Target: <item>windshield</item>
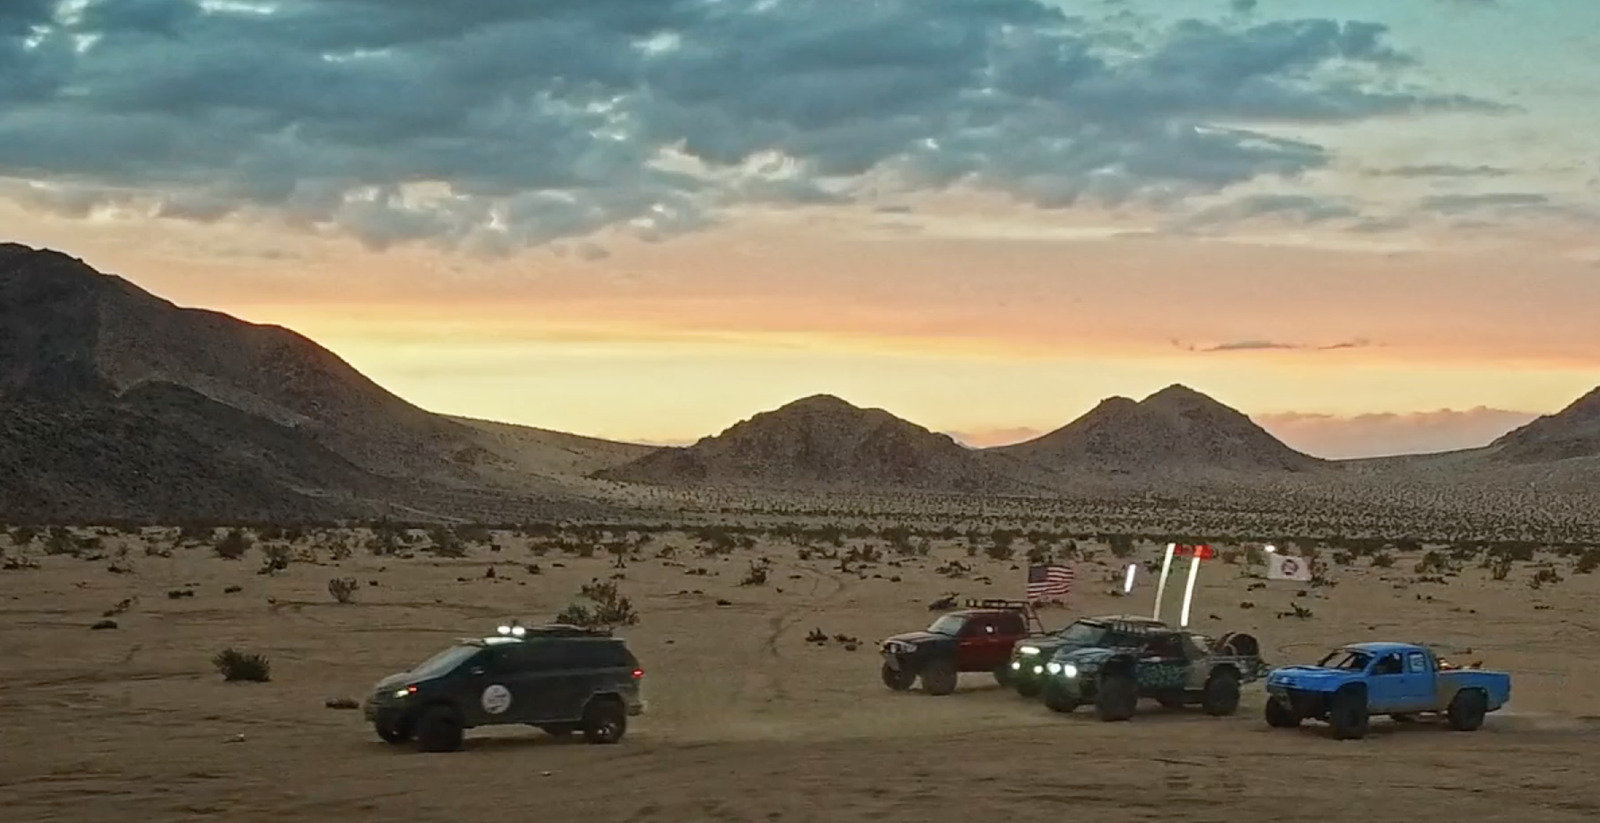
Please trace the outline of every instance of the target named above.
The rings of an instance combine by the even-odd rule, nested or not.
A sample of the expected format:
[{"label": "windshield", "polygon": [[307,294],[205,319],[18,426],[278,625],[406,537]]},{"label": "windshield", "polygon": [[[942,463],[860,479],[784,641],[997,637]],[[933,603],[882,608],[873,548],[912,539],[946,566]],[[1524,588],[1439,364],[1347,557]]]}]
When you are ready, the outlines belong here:
[{"label": "windshield", "polygon": [[1370,656],[1358,651],[1341,649],[1333,652],[1323,658],[1317,665],[1324,668],[1331,668],[1347,670],[1364,670],[1370,661]]},{"label": "windshield", "polygon": [[478,652],[480,647],[472,645],[455,645],[440,652],[412,669],[410,673],[419,677],[432,677],[447,673]]},{"label": "windshield", "polygon": [[928,627],[927,631],[931,633],[952,636],[957,636],[960,630],[965,624],[965,618],[959,615],[949,614],[939,618]]},{"label": "windshield", "polygon": [[1064,645],[1085,646],[1098,644],[1106,634],[1106,629],[1102,626],[1079,621],[1069,625],[1058,634]]}]

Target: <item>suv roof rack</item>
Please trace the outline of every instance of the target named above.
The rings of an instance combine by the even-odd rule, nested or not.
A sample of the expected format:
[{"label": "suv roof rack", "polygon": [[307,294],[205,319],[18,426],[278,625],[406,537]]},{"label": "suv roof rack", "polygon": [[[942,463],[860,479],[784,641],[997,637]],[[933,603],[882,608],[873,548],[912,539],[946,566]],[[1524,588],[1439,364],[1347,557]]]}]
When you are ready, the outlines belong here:
[{"label": "suv roof rack", "polygon": [[995,598],[987,598],[981,599],[969,598],[964,601],[965,608],[976,608],[1021,611],[1031,611],[1033,606],[1024,600],[1014,600]]},{"label": "suv roof rack", "polygon": [[531,637],[610,637],[614,634],[610,628],[591,628],[565,623],[549,623],[533,625],[522,625],[519,621],[513,620],[496,628],[499,636],[515,639]]}]

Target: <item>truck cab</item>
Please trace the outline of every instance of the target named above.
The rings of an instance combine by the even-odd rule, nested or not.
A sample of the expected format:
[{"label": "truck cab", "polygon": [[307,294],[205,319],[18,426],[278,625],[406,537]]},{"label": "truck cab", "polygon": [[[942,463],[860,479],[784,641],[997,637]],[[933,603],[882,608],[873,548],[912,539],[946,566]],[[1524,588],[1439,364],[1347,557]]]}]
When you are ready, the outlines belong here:
[{"label": "truck cab", "polygon": [[990,672],[1003,686],[1009,682],[1012,649],[1018,641],[1043,631],[1030,605],[1020,601],[994,600],[967,601],[967,608],[942,615],[922,631],[904,633],[884,639],[880,644],[882,663],[881,676],[886,686],[897,691],[907,690],[920,677],[924,691],[936,695],[948,694],[955,689],[959,672]]},{"label": "truck cab", "polygon": [[1423,715],[1442,716],[1457,730],[1468,731],[1478,729],[1487,713],[1499,710],[1510,700],[1511,684],[1509,673],[1444,667],[1435,653],[1426,645],[1400,642],[1355,643],[1333,649],[1315,664],[1284,667],[1270,672],[1265,686],[1269,697],[1264,712],[1269,725],[1280,728],[1298,726],[1304,718],[1328,721],[1338,739],[1364,737],[1371,714],[1386,715],[1404,723]]}]

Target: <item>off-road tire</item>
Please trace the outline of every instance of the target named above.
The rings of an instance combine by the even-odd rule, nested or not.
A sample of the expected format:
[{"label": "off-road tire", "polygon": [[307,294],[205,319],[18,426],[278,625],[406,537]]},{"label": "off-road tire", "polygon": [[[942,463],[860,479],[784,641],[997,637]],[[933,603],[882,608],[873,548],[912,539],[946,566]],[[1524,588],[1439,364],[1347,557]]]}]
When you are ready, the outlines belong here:
[{"label": "off-road tire", "polygon": [[1342,740],[1363,738],[1368,731],[1369,715],[1365,697],[1359,690],[1342,690],[1334,694],[1329,708],[1328,719],[1334,738]]},{"label": "off-road tire", "polygon": [[448,706],[433,706],[425,709],[415,725],[415,741],[418,751],[432,753],[457,751],[463,746],[464,730],[459,715]]},{"label": "off-road tire", "polygon": [[1044,687],[1041,676],[1031,674],[1026,677],[1018,677],[1014,682],[1014,688],[1021,697],[1028,698],[1035,698],[1040,696]]},{"label": "off-road tire", "polygon": [[1224,668],[1213,672],[1206,683],[1202,695],[1202,708],[1208,714],[1214,716],[1227,716],[1236,713],[1240,701],[1239,676],[1230,668]]},{"label": "off-road tire", "polygon": [[1264,708],[1264,717],[1268,725],[1273,728],[1298,728],[1303,720],[1293,707],[1275,698],[1269,697]]},{"label": "off-road tire", "polygon": [[620,742],[625,735],[627,724],[627,711],[620,701],[612,698],[596,698],[589,703],[584,712],[581,726],[586,742],[593,744],[614,744]]},{"label": "off-road tire", "polygon": [[995,669],[993,673],[994,678],[999,686],[1003,688],[1010,688],[1012,681],[1012,670],[1009,662],[1002,664]]},{"label": "off-road tire", "polygon": [[1481,691],[1473,689],[1458,691],[1447,708],[1446,715],[1450,728],[1457,731],[1473,731],[1481,727],[1487,712],[1487,702],[1485,694]]},{"label": "off-road tire", "polygon": [[374,722],[374,729],[378,736],[385,742],[398,745],[407,743],[411,740],[411,736],[406,728],[402,724],[387,725],[380,722]]},{"label": "off-road tire", "polygon": [[1131,719],[1136,711],[1138,698],[1137,685],[1131,674],[1121,673],[1111,673],[1101,677],[1095,700],[1097,714],[1102,721],[1119,721]]},{"label": "off-road tire", "polygon": [[917,677],[917,672],[913,669],[903,667],[897,670],[884,663],[881,668],[881,679],[885,686],[894,691],[907,691],[915,684]]},{"label": "off-road tire", "polygon": [[1062,687],[1047,682],[1042,689],[1043,701],[1047,708],[1057,713],[1070,713],[1076,710],[1081,703],[1079,699],[1070,694]]},{"label": "off-road tire", "polygon": [[923,666],[920,673],[922,689],[926,694],[938,696],[947,695],[954,691],[958,682],[958,673],[953,661],[947,660],[934,660]]}]

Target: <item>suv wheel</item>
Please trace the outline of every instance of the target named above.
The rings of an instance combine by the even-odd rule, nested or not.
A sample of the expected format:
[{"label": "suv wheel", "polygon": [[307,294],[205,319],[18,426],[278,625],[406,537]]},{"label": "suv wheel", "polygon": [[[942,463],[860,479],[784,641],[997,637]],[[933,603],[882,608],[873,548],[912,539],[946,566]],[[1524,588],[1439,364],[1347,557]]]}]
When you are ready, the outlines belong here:
[{"label": "suv wheel", "polygon": [[1335,693],[1328,714],[1329,720],[1335,739],[1359,739],[1364,737],[1368,728],[1369,717],[1365,694],[1353,689],[1344,689]]},{"label": "suv wheel", "polygon": [[1130,719],[1136,712],[1138,696],[1135,680],[1131,675],[1122,673],[1111,673],[1103,676],[1096,697],[1096,707],[1101,721],[1117,721]]},{"label": "suv wheel", "polygon": [[1447,707],[1446,715],[1449,726],[1456,731],[1472,731],[1478,729],[1483,723],[1487,710],[1487,701],[1483,692],[1475,690],[1458,691]]},{"label": "suv wheel", "polygon": [[922,690],[931,695],[948,695],[955,690],[958,680],[958,673],[953,661],[947,660],[935,660],[925,665],[921,672]]},{"label": "suv wheel", "polygon": [[461,748],[463,741],[464,731],[457,715],[450,707],[441,705],[426,708],[416,724],[415,740],[418,750],[424,752],[451,752]]},{"label": "suv wheel", "polygon": [[378,736],[387,743],[396,744],[402,744],[410,741],[410,736],[405,728],[398,723],[387,724],[380,721],[374,723],[374,728]]},{"label": "suv wheel", "polygon": [[1068,713],[1075,711],[1080,702],[1075,696],[1069,693],[1065,687],[1056,683],[1052,680],[1045,683],[1043,687],[1043,701],[1047,708],[1055,712]]},{"label": "suv wheel", "polygon": [[1294,728],[1299,726],[1302,719],[1295,709],[1285,701],[1274,697],[1269,697],[1264,707],[1264,717],[1269,726],[1273,728]]},{"label": "suv wheel", "polygon": [[586,741],[593,744],[613,744],[618,742],[625,736],[627,721],[626,710],[620,702],[614,699],[598,699],[590,702],[585,711],[582,723],[582,728]]},{"label": "suv wheel", "polygon": [[1231,715],[1236,712],[1240,701],[1240,693],[1238,675],[1231,669],[1222,669],[1212,673],[1205,686],[1202,696],[1202,706],[1206,713],[1215,716]]},{"label": "suv wheel", "polygon": [[890,689],[896,691],[905,691],[910,689],[915,683],[917,676],[916,671],[907,667],[902,663],[901,668],[897,669],[886,663],[882,665],[881,674],[882,681]]}]

